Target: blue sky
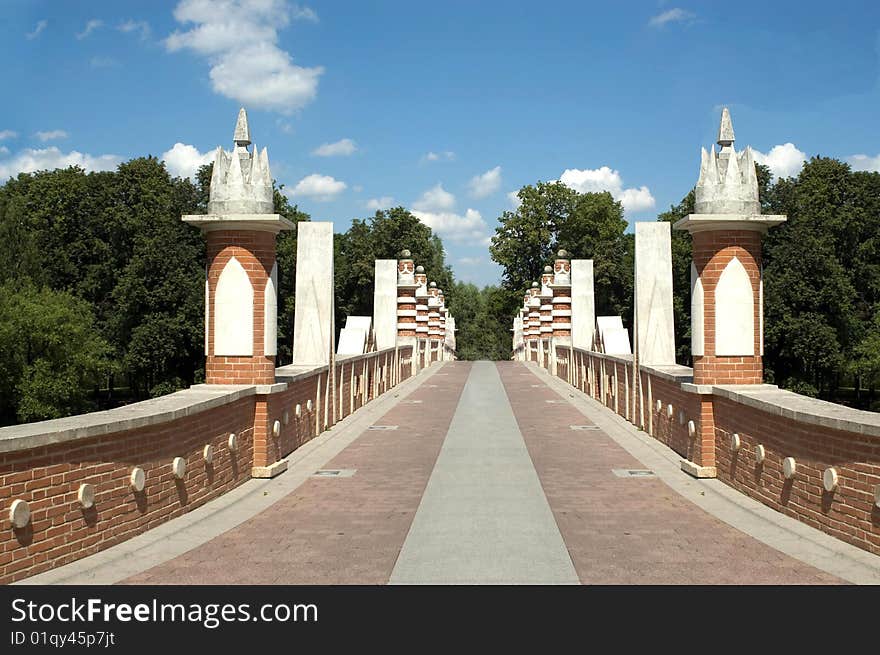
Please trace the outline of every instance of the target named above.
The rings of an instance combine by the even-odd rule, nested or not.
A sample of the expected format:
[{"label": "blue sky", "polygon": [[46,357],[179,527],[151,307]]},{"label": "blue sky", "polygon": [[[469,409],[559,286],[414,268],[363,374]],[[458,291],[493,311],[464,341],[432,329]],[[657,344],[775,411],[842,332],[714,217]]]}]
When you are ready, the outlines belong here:
[{"label": "blue sky", "polygon": [[247,106],[254,142],[268,148],[273,175],[314,220],[333,220],[337,232],[389,203],[407,205],[442,235],[456,277],[481,284],[498,282],[500,269],[490,262],[485,243],[501,213],[512,208],[510,194],[529,182],[559,179],[581,190],[608,189],[625,204],[628,221],[650,220],[686,195],[699,173],[699,148],[713,143],[722,105],[730,106],[739,148],[750,144],[778,175],[796,174],[805,156],[836,156],[861,169],[880,170],[880,1],[864,1],[614,2],[293,2],[282,0],[132,0],[118,1],[2,0],[5,103],[0,111],[0,176],[76,162],[91,169],[112,168],[121,160],[150,153],[164,158],[173,172],[187,176],[217,145],[229,146],[239,105]]}]

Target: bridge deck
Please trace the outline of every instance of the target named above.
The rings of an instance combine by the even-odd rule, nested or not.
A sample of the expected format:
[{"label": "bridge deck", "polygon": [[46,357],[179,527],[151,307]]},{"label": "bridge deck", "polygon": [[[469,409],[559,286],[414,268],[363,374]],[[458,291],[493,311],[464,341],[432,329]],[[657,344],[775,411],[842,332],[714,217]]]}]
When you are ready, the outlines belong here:
[{"label": "bridge deck", "polygon": [[[389,402],[384,415],[369,418],[372,424],[397,429],[357,429],[347,446],[323,464],[307,457],[293,464],[287,473],[248,492],[255,496],[288,487],[283,497],[218,535],[203,529],[182,548],[170,548],[166,558],[151,556],[136,567],[137,551],[124,544],[103,555],[100,576],[89,558],[54,572],[42,582],[120,581],[138,584],[335,584],[448,583],[724,584],[834,583],[843,581],[827,571],[844,569],[820,565],[820,569],[768,545],[763,534],[748,535],[701,508],[680,492],[703,481],[671,482],[672,467],[662,475],[625,475],[627,471],[660,467],[659,460],[637,459],[610,434],[608,412],[597,405],[585,409],[560,391],[547,375],[519,362],[454,362],[427,370]],[[191,518],[178,524],[178,536],[196,529]],[[312,476],[316,469],[342,471],[341,475]],[[572,425],[595,425],[597,429],[571,429]],[[344,429],[329,439],[345,440]]]}]

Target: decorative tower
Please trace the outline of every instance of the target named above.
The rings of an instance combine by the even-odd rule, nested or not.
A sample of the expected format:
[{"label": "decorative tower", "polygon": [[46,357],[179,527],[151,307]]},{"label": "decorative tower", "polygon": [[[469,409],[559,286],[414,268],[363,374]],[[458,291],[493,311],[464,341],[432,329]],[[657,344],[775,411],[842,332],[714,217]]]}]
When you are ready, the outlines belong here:
[{"label": "decorative tower", "polygon": [[693,238],[693,258],[691,266],[692,306],[692,348],[695,384],[759,384],[763,382],[763,296],[761,246],[762,237],[769,228],[783,223],[787,217],[780,215],[761,215],[755,164],[750,147],[738,154],[733,147],[734,133],[729,111],[725,106],[722,113],[717,141],[721,151],[703,149],[699,179],[695,191],[695,212],[676,222],[674,228],[689,231]]},{"label": "decorative tower", "polygon": [[438,330],[440,337],[439,353],[438,354],[440,360],[442,361],[446,359],[446,352],[445,348],[446,344],[446,323],[448,310],[445,305],[445,298],[443,290],[439,288],[438,292],[439,308],[438,306],[439,320]]},{"label": "decorative tower", "polygon": [[549,286],[553,293],[552,300],[552,333],[554,345],[571,345],[571,266],[569,255],[566,250],[560,250],[554,263],[553,272],[553,281]]},{"label": "decorative tower", "polygon": [[183,221],[201,228],[207,240],[207,264],[205,290],[205,328],[206,384],[274,384],[277,325],[277,274],[275,239],[280,230],[294,229],[294,223],[273,212],[273,189],[267,151],[249,150],[251,140],[246,111],[241,107],[234,132],[234,150],[226,152],[219,146],[216,152],[208,202],[208,215],[183,215]]},{"label": "decorative tower", "polygon": [[435,282],[431,281],[428,289],[429,295],[428,299],[429,317],[428,325],[429,329],[429,336],[428,361],[436,361],[440,358],[437,350],[441,344],[442,335],[440,331],[440,315],[439,311],[440,307],[439,290]]},{"label": "decorative tower", "polygon": [[419,286],[415,278],[415,267],[409,250],[403,250],[398,261],[398,274],[397,287],[398,291],[397,306],[398,338],[397,343],[398,347],[409,345],[414,346],[417,334],[416,329],[416,291]]},{"label": "decorative tower", "polygon": [[423,266],[417,266],[415,273],[415,281],[419,285],[416,291],[416,309],[417,313],[416,317],[417,327],[416,326],[418,352],[416,358],[422,367],[427,365],[427,350],[429,334],[428,297],[427,276]]},{"label": "decorative tower", "polygon": [[553,327],[552,308],[553,292],[550,287],[553,280],[553,268],[550,266],[545,266],[541,277],[540,296],[540,361],[544,366],[552,352],[552,341]]},{"label": "decorative tower", "polygon": [[[540,286],[538,282],[533,282],[529,292],[529,312],[528,316],[529,326],[529,349],[530,353],[528,358],[540,363],[540,351],[541,345],[540,336],[540,308],[541,304],[540,293]],[[534,357],[530,354],[534,351]]]}]

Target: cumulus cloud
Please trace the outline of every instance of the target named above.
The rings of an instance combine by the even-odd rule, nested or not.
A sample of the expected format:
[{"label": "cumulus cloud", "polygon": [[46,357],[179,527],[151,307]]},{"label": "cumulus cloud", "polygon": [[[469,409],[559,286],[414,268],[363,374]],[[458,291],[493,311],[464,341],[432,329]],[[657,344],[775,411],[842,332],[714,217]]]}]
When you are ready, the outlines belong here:
[{"label": "cumulus cloud", "polygon": [[657,28],[661,28],[668,24],[677,22],[688,23],[692,22],[696,15],[692,12],[679,8],[672,8],[652,17],[649,21],[649,25]]},{"label": "cumulus cloud", "polygon": [[291,196],[311,198],[316,201],[323,202],[333,200],[348,187],[345,182],[336,179],[331,176],[316,174],[310,174],[299,181],[290,193]]},{"label": "cumulus cloud", "polygon": [[319,18],[316,12],[311,8],[303,6],[294,5],[291,11],[291,17],[295,20],[304,20],[315,23],[319,22]]},{"label": "cumulus cloud", "polygon": [[424,211],[413,209],[412,213],[423,223],[429,227],[436,233],[445,238],[455,242],[472,242],[477,241],[481,243],[485,241],[488,228],[479,211],[468,208],[463,216],[450,211]]},{"label": "cumulus cloud", "polygon": [[28,40],[32,40],[36,38],[44,31],[48,24],[47,20],[44,19],[37,22],[33,31],[25,34],[25,35]]},{"label": "cumulus cloud", "polygon": [[323,144],[311,152],[313,155],[325,157],[334,156],[348,156],[357,151],[357,145],[353,140],[348,138],[344,138],[336,142]]},{"label": "cumulus cloud", "polygon": [[136,21],[132,19],[129,19],[117,25],[117,30],[124,33],[139,33],[141,41],[149,38],[151,31],[150,24],[146,21]]},{"label": "cumulus cloud", "polygon": [[213,162],[215,155],[215,151],[210,151],[203,154],[194,146],[177,142],[172,148],[162,154],[161,159],[165,161],[166,168],[172,176],[194,178],[200,166]]},{"label": "cumulus cloud", "polygon": [[42,142],[46,142],[52,140],[59,139],[63,139],[68,137],[68,133],[63,130],[52,130],[48,131],[40,131],[36,132],[36,137]]},{"label": "cumulus cloud", "polygon": [[383,197],[369,199],[366,203],[367,210],[368,209],[377,211],[390,208],[394,205],[394,198],[390,196],[381,196]]},{"label": "cumulus cloud", "polygon": [[442,212],[452,209],[455,205],[455,196],[443,189],[442,184],[438,183],[437,185],[425,191],[419,199],[413,203],[413,208],[420,211],[427,212]]},{"label": "cumulus cloud", "polygon": [[805,153],[801,151],[792,143],[789,142],[784,144],[773,146],[767,154],[753,149],[754,160],[769,167],[772,173],[774,178],[781,178],[795,176],[799,173],[807,158]]},{"label": "cumulus cloud", "polygon": [[99,19],[90,19],[86,24],[82,32],[75,34],[76,39],[81,40],[86,38],[93,32],[103,26],[103,21]]},{"label": "cumulus cloud", "polygon": [[846,158],[853,170],[858,171],[880,172],[880,154],[874,157],[863,154],[857,154]]},{"label": "cumulus cloud", "polygon": [[43,149],[25,149],[9,160],[0,161],[0,179],[4,180],[19,173],[28,173],[43,170],[51,170],[77,165],[88,171],[113,170],[122,161],[119,156],[111,154],[99,155],[95,156],[77,151],[63,152],[53,146]]},{"label": "cumulus cloud", "polygon": [[451,151],[445,151],[438,153],[431,151],[422,157],[421,161],[424,162],[447,161],[455,161],[455,153]]},{"label": "cumulus cloud", "polygon": [[17,137],[17,132],[8,129],[6,130],[0,130],[0,140],[3,140]]},{"label": "cumulus cloud", "polygon": [[456,261],[460,264],[468,266],[473,266],[481,264],[485,261],[482,257],[461,257]]},{"label": "cumulus cloud", "polygon": [[207,59],[211,67],[209,75],[214,91],[245,105],[289,114],[307,104],[316,97],[319,77],[324,72],[322,67],[305,68],[294,64],[290,54],[278,46],[278,30],[284,28],[292,18],[302,17],[283,0],[181,0],[172,13],[179,23],[192,26],[186,31],[175,31],[165,39],[165,47],[172,52],[188,49]]},{"label": "cumulus cloud", "polygon": [[603,166],[597,169],[566,169],[560,177],[560,181],[567,186],[581,193],[609,191],[615,200],[619,200],[627,212],[640,212],[655,208],[655,200],[648,187],[644,186],[633,188],[624,189],[622,179],[618,171],[612,169],[607,166]]},{"label": "cumulus cloud", "polygon": [[469,183],[470,194],[475,198],[484,198],[494,193],[500,188],[502,180],[501,177],[501,166],[497,166],[482,174],[473,177]]},{"label": "cumulus cloud", "polygon": [[518,195],[518,191],[512,191],[505,194],[511,206],[516,210],[521,205],[521,201]]}]

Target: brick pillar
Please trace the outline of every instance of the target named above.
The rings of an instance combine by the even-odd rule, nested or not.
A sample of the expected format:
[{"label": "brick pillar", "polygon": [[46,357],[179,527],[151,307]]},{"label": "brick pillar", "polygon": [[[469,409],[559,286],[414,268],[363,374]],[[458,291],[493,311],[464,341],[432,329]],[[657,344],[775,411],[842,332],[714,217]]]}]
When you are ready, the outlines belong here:
[{"label": "brick pillar", "polygon": [[529,290],[528,313],[529,336],[528,337],[529,351],[528,359],[536,361],[540,361],[538,356],[540,347],[540,289],[538,283],[534,282]]},{"label": "brick pillar", "polygon": [[429,330],[428,355],[429,361],[437,361],[439,357],[437,350],[440,345],[442,336],[440,330],[440,315],[439,311],[440,307],[439,290],[436,285],[436,282],[431,282],[428,289],[429,296],[428,299],[429,316],[428,325]]},{"label": "brick pillar", "polygon": [[420,366],[424,366],[428,364],[427,357],[427,350],[429,334],[429,329],[428,324],[429,318],[427,276],[422,266],[417,266],[415,274],[415,281],[419,285],[416,291],[416,309],[417,313],[416,318],[417,345],[419,353],[418,357]]},{"label": "brick pillar", "polygon": [[445,306],[445,297],[441,288],[438,292],[438,298],[439,304],[438,311],[439,317],[438,334],[439,338],[438,353],[439,360],[445,360],[446,332],[446,325],[447,309]]},{"label": "brick pillar", "polygon": [[570,344],[571,334],[571,264],[566,252],[561,250],[558,257],[554,263],[554,269],[553,281],[550,286],[553,292],[552,305],[552,334],[555,344],[561,344],[566,345]]},{"label": "brick pillar", "polygon": [[[275,263],[275,233],[250,230],[213,230],[207,232],[207,296],[206,383],[211,384],[270,384],[275,382],[275,349],[266,352],[265,325],[265,294]],[[251,326],[241,325],[225,326],[225,329],[242,330],[251,334],[251,354],[232,354],[234,350],[218,348],[216,353],[218,309],[216,305],[218,286],[221,277],[233,258],[246,274],[253,294],[252,311],[242,316],[224,318],[220,309],[221,319],[250,320]],[[274,320],[269,329],[275,329]],[[234,274],[231,268],[227,276]],[[276,290],[270,287],[270,294]]]},{"label": "brick pillar", "polygon": [[402,258],[398,260],[398,286],[397,313],[398,345],[410,345],[414,342],[416,335],[416,290],[418,286],[415,281],[415,267],[409,251],[405,250],[401,253]]}]

